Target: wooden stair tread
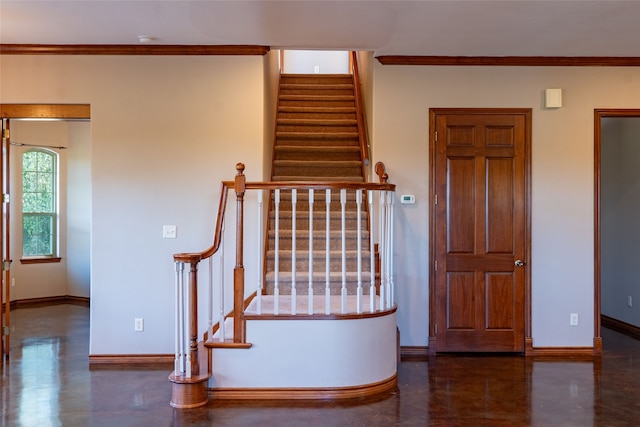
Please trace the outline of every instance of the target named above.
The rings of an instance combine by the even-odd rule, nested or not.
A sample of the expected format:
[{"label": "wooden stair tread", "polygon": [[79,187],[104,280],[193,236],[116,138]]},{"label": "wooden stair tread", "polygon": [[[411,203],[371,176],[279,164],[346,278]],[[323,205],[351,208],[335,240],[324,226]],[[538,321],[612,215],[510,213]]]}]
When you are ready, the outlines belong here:
[{"label": "wooden stair tread", "polygon": [[331,182],[342,182],[355,183],[364,182],[364,179],[361,177],[321,177],[299,176],[273,176],[272,181],[278,182],[282,181],[301,182],[311,181],[312,182],[320,182],[324,181]]},{"label": "wooden stair tread", "polygon": [[354,101],[355,97],[352,95],[331,95],[301,94],[283,94],[279,95],[279,100],[300,101]]},{"label": "wooden stair tread", "polygon": [[278,131],[275,135],[279,138],[295,138],[318,139],[326,139],[349,138],[354,138],[358,140],[359,136],[358,132],[342,132],[324,133],[304,132],[282,131]]},{"label": "wooden stair tread", "polygon": [[310,126],[314,125],[319,126],[334,126],[338,127],[351,126],[357,125],[357,120],[353,119],[311,119],[289,118],[279,118],[276,123],[283,125],[289,125]]},{"label": "wooden stair tread", "polygon": [[355,107],[341,107],[321,106],[323,107],[315,106],[304,107],[300,106],[279,106],[278,109],[279,112],[302,113],[355,113],[356,110]]}]

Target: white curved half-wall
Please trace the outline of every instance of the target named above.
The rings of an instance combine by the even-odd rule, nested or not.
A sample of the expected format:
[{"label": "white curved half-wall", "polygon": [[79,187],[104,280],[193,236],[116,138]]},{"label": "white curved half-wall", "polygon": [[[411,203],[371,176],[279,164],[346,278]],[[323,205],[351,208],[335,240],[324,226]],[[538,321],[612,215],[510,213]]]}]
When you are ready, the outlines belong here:
[{"label": "white curved half-wall", "polygon": [[394,377],[397,371],[397,339],[395,310],[386,314],[371,317],[348,319],[314,320],[247,320],[246,329],[247,342],[253,344],[249,349],[217,348],[212,349],[212,376],[208,383],[211,390],[236,389],[312,389],[345,388],[379,383]]}]

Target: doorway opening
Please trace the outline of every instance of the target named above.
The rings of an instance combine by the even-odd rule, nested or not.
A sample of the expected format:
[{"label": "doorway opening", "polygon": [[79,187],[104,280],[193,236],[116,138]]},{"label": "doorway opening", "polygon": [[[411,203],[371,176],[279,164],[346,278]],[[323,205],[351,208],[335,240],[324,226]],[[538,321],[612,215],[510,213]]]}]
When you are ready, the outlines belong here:
[{"label": "doorway opening", "polygon": [[595,109],[594,126],[595,191],[594,200],[595,240],[594,302],[594,348],[600,354],[602,345],[601,326],[605,326],[615,330],[635,336],[640,336],[640,311],[634,309],[634,304],[640,304],[636,255],[640,249],[640,231],[637,226],[637,219],[640,214],[640,170],[637,165],[640,161],[640,109]]},{"label": "doorway opening", "polygon": [[[90,297],[91,167],[90,109],[88,105],[24,104],[1,104],[3,127],[2,152],[2,185],[4,197],[1,232],[2,236],[2,258],[4,268],[2,278],[2,299],[3,352],[8,358],[11,348],[11,309],[63,303],[88,306]],[[53,160],[48,181],[46,171],[33,169],[28,160],[33,153],[49,154]],[[34,235],[49,242],[51,247],[41,254],[23,250]],[[23,221],[24,216],[34,217],[38,220],[37,233],[25,233],[26,228],[32,231]],[[34,214],[24,215],[23,204],[38,208]],[[39,211],[43,205],[52,210],[46,215]],[[51,192],[42,190],[49,187]]]}]

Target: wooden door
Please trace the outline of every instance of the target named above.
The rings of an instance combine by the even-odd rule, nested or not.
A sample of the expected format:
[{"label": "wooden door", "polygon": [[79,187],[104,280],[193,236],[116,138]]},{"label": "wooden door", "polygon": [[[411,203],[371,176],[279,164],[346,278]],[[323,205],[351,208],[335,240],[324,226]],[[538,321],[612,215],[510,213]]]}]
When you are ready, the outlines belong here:
[{"label": "wooden door", "polygon": [[432,188],[434,199],[431,231],[433,268],[432,299],[432,344],[437,352],[524,352],[525,345],[525,314],[529,312],[527,294],[529,245],[528,230],[530,110],[446,110],[431,110],[432,140]]}]

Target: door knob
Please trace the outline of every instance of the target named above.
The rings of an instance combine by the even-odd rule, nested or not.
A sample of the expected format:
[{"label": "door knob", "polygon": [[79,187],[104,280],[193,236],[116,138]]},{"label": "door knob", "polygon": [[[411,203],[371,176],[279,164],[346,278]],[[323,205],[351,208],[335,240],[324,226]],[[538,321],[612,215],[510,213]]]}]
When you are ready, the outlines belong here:
[{"label": "door knob", "polygon": [[518,259],[519,260],[516,260],[514,264],[515,264],[516,267],[522,267],[526,264],[523,261]]}]

